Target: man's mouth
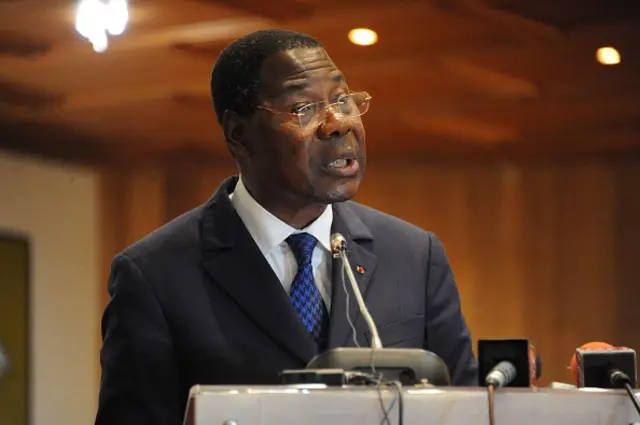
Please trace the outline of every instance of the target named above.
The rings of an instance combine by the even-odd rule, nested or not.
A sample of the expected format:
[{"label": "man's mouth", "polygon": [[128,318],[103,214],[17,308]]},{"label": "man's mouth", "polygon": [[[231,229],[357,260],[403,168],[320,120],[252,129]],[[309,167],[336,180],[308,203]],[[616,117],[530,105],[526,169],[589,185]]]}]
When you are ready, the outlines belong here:
[{"label": "man's mouth", "polygon": [[325,168],[331,174],[337,177],[352,177],[357,175],[359,171],[360,167],[360,163],[356,158],[352,157],[346,157],[337,159],[327,164]]}]

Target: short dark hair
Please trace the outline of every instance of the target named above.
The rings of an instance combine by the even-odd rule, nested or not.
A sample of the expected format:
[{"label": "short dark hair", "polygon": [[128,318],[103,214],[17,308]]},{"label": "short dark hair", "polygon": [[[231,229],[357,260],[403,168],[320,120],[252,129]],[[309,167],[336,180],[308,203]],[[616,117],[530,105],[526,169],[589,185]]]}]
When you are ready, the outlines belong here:
[{"label": "short dark hair", "polygon": [[254,32],[234,41],[221,52],[213,68],[211,75],[211,93],[218,121],[221,125],[225,110],[232,110],[242,116],[249,116],[255,109],[255,101],[260,88],[260,74],[263,61],[269,56],[277,52],[300,48],[307,48],[322,47],[321,43],[313,37],[302,33],[286,30],[274,29]]}]

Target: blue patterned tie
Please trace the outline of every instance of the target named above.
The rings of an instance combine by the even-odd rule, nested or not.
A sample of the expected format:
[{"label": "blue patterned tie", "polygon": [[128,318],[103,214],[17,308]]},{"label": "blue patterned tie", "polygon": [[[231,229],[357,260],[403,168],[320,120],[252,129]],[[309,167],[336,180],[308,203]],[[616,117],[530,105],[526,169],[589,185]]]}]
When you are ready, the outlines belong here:
[{"label": "blue patterned tie", "polygon": [[303,324],[308,331],[319,345],[323,345],[325,325],[328,318],[321,295],[314,281],[313,270],[311,262],[313,251],[318,241],[314,236],[307,233],[300,233],[289,236],[286,240],[292,250],[298,264],[298,270],[291,287],[290,294],[291,301]]}]

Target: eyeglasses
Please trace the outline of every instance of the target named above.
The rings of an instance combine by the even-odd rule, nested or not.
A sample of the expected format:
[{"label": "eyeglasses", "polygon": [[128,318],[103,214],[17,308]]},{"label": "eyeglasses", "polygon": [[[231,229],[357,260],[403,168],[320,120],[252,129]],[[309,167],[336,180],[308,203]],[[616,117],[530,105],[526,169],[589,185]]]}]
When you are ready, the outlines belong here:
[{"label": "eyeglasses", "polygon": [[339,113],[349,118],[354,118],[365,114],[369,109],[372,97],[366,92],[357,92],[343,95],[341,95],[335,102],[327,104],[325,101],[310,103],[300,107],[294,112],[278,111],[258,104],[257,108],[265,110],[275,114],[283,114],[297,117],[300,127],[304,128],[317,121],[321,113],[329,109]]}]

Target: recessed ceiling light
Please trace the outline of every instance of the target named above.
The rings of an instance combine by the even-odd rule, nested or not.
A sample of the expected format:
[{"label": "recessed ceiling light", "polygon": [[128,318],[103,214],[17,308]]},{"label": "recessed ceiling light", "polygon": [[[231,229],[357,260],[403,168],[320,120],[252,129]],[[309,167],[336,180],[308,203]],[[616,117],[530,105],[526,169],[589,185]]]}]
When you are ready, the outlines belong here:
[{"label": "recessed ceiling light", "polygon": [[377,42],[378,38],[377,34],[373,31],[369,29],[363,28],[358,28],[350,31],[348,35],[349,40],[353,43],[357,45],[367,46],[375,44]]},{"label": "recessed ceiling light", "polygon": [[611,47],[602,47],[597,50],[596,55],[598,62],[604,65],[613,65],[618,64],[622,61],[619,52],[615,48]]}]

